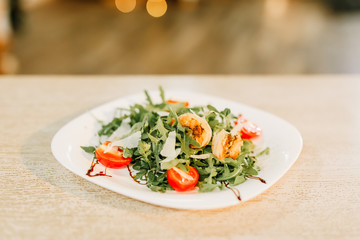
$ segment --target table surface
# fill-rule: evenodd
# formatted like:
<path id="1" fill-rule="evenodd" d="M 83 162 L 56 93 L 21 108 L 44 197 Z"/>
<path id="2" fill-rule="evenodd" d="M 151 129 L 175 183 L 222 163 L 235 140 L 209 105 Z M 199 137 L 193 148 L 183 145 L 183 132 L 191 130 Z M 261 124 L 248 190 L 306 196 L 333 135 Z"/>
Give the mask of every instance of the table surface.
<path id="1" fill-rule="evenodd" d="M 12 76 L 0 78 L 0 145 L 0 185 L 0 239 L 88 239 L 92 238 L 111 239 L 170 239 L 274 239 L 357 239 L 360 234 L 360 76 L 260 76 L 256 77 L 234 76 L 85 76 Z M 102 188 L 75 175 L 60 165 L 51 153 L 50 144 L 52 138 L 59 128 L 78 115 L 105 102 L 146 89 L 156 89 L 159 84 L 166 89 L 187 89 L 215 95 L 247 104 L 275 114 L 296 126 L 303 136 L 304 144 L 301 155 L 286 175 L 264 193 L 251 200 L 229 208 L 204 211 L 187 211 L 164 208 L 137 201 Z"/>

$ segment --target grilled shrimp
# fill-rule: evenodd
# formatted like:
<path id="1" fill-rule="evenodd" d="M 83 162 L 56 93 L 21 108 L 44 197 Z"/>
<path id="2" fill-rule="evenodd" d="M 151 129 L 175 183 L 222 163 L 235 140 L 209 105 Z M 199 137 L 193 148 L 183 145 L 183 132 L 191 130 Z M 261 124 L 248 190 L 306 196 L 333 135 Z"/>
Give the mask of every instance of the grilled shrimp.
<path id="1" fill-rule="evenodd" d="M 238 133 L 234 135 L 225 131 L 226 130 L 222 130 L 215 135 L 214 135 L 212 143 L 212 151 L 215 156 L 219 159 L 222 160 L 225 158 L 229 158 L 236 159 L 240 153 L 243 142 L 240 135 Z"/>
<path id="2" fill-rule="evenodd" d="M 192 130 L 188 134 L 200 144 L 200 148 L 206 146 L 210 141 L 212 136 L 212 132 L 211 128 L 207 122 L 206 120 L 195 114 L 191 113 L 187 113 L 180 115 L 178 118 L 180 124 L 184 127 L 188 127 Z M 195 146 L 191 145 L 192 148 L 196 148 Z"/>

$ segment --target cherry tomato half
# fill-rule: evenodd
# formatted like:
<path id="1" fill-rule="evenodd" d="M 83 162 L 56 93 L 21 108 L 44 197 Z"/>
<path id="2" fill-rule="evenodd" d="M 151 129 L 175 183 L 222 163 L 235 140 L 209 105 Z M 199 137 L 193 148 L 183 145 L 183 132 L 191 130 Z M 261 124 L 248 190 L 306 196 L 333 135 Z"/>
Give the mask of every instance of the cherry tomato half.
<path id="1" fill-rule="evenodd" d="M 241 138 L 246 139 L 251 139 L 257 137 L 261 135 L 262 131 L 257 125 L 243 117 L 242 115 L 239 115 L 238 119 L 235 121 L 235 125 L 240 124 L 238 123 L 242 124 L 242 127 L 240 131 L 241 135 Z"/>
<path id="2" fill-rule="evenodd" d="M 104 143 L 95 150 L 95 153 L 96 157 L 100 163 L 106 167 L 111 168 L 119 168 L 123 167 L 127 165 L 131 162 L 132 158 L 131 157 L 127 158 L 123 158 L 122 150 L 118 148 L 120 147 L 114 146 L 109 150 L 107 152 L 107 147 L 110 142 L 111 141 L 107 141 Z"/>
<path id="3" fill-rule="evenodd" d="M 191 190 L 194 188 L 198 181 L 199 177 L 199 175 L 197 171 L 194 167 L 189 166 L 189 170 L 188 173 L 184 172 L 180 168 L 176 167 L 170 168 L 172 169 L 167 170 L 167 178 L 170 185 L 173 188 L 177 191 L 181 192 L 182 191 L 186 191 Z"/>
<path id="4" fill-rule="evenodd" d="M 166 101 L 169 103 L 176 104 L 176 103 L 180 103 L 180 101 L 169 99 L 171 100 Z M 189 107 L 189 102 L 185 101 L 187 102 L 182 102 L 184 103 L 184 107 L 186 108 Z"/>

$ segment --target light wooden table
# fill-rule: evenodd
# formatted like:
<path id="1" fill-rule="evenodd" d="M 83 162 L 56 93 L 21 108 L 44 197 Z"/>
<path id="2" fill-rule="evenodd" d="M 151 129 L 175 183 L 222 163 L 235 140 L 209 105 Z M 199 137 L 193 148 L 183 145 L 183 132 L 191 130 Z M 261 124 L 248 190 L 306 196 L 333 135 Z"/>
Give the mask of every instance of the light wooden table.
<path id="1" fill-rule="evenodd" d="M 71 76 L 57 77 L 14 77 L 0 77 L 0 147 L 0 239 L 296 239 L 360 239 L 360 76 L 288 76 L 284 77 L 198 76 L 179 77 L 175 76 L 131 77 L 75 77 Z M 275 114 L 295 125 L 303 135 L 304 147 L 298 160 L 286 175 L 270 189 L 252 200 L 230 208 L 208 211 L 179 211 L 155 206 L 128 198 L 95 185 L 73 174 L 60 165 L 51 154 L 50 143 L 53 136 L 59 128 L 73 118 L 87 110 L 113 99 L 147 89 L 156 89 L 160 84 L 167 89 L 189 89 L 224 97 L 257 107 Z"/>

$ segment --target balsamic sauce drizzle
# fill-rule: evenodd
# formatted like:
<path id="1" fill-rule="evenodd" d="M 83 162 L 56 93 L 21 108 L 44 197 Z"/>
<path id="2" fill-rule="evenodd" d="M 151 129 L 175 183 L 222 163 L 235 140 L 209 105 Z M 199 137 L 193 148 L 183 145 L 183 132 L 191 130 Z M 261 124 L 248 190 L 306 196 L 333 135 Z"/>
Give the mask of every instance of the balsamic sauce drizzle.
<path id="1" fill-rule="evenodd" d="M 253 176 L 246 176 L 247 178 L 252 179 L 258 180 L 265 184 L 266 184 L 266 181 L 263 179 L 259 177 Z"/>
<path id="2" fill-rule="evenodd" d="M 94 170 L 95 166 L 100 163 L 97 160 L 93 159 L 91 165 L 86 174 L 86 175 L 90 177 L 102 176 L 113 177 L 110 175 L 106 174 L 107 167 L 104 171 L 105 172 L 101 171 L 100 172 L 95 174 L 91 174 Z M 231 190 L 239 201 L 241 201 L 240 191 L 236 188 L 234 188 L 230 187 L 228 182 L 222 181 L 221 180 L 222 185 L 223 183 L 225 187 Z M 128 164 L 127 167 L 130 177 L 137 183 L 141 185 L 147 185 L 147 183 L 143 183 L 136 179 L 131 170 Z M 247 178 L 252 179 L 258 180 L 265 184 L 266 184 L 266 181 L 263 179 L 259 177 L 253 176 L 246 176 Z"/>
<path id="3" fill-rule="evenodd" d="M 104 172 L 102 171 L 98 172 L 100 173 L 92 174 L 96 165 L 100 163 L 97 160 L 93 159 L 91 165 L 86 174 L 86 175 L 90 177 L 102 176 L 113 177 L 110 175 L 106 174 L 106 172 L 107 168 L 105 168 Z M 129 172 L 130 177 L 136 182 L 141 185 L 145 185 L 148 183 L 143 183 L 136 179 L 135 178 L 135 177 L 130 169 L 129 165 L 127 165 L 127 168 Z M 146 175 L 145 176 L 146 178 Z"/>
<path id="4" fill-rule="evenodd" d="M 135 179 L 135 177 L 130 169 L 129 165 L 127 165 L 127 168 L 129 172 L 130 177 L 136 182 L 141 185 L 145 185 L 148 183 L 141 183 L 139 180 Z"/>
<path id="5" fill-rule="evenodd" d="M 223 185 L 224 183 L 224 186 L 232 191 L 239 201 L 241 201 L 240 192 L 237 188 L 234 188 L 230 187 L 228 182 L 222 181 L 221 182 Z M 266 181 L 263 179 L 259 177 L 253 176 L 246 176 L 247 178 L 252 179 L 258 180 L 265 184 L 266 184 Z"/>
<path id="6" fill-rule="evenodd" d="M 230 189 L 232 191 L 239 201 L 241 201 L 240 192 L 237 188 L 233 188 L 229 186 L 229 183 L 225 182 L 222 181 L 222 182 L 226 188 Z"/>
<path id="7" fill-rule="evenodd" d="M 107 168 L 106 167 L 103 173 L 103 171 L 99 171 L 101 172 L 94 174 L 90 174 L 93 172 L 96 165 L 99 164 L 97 160 L 96 162 L 94 158 L 93 160 L 90 167 L 87 172 L 86 175 L 90 177 L 103 176 L 112 177 L 111 175 L 107 175 L 106 172 Z"/>

